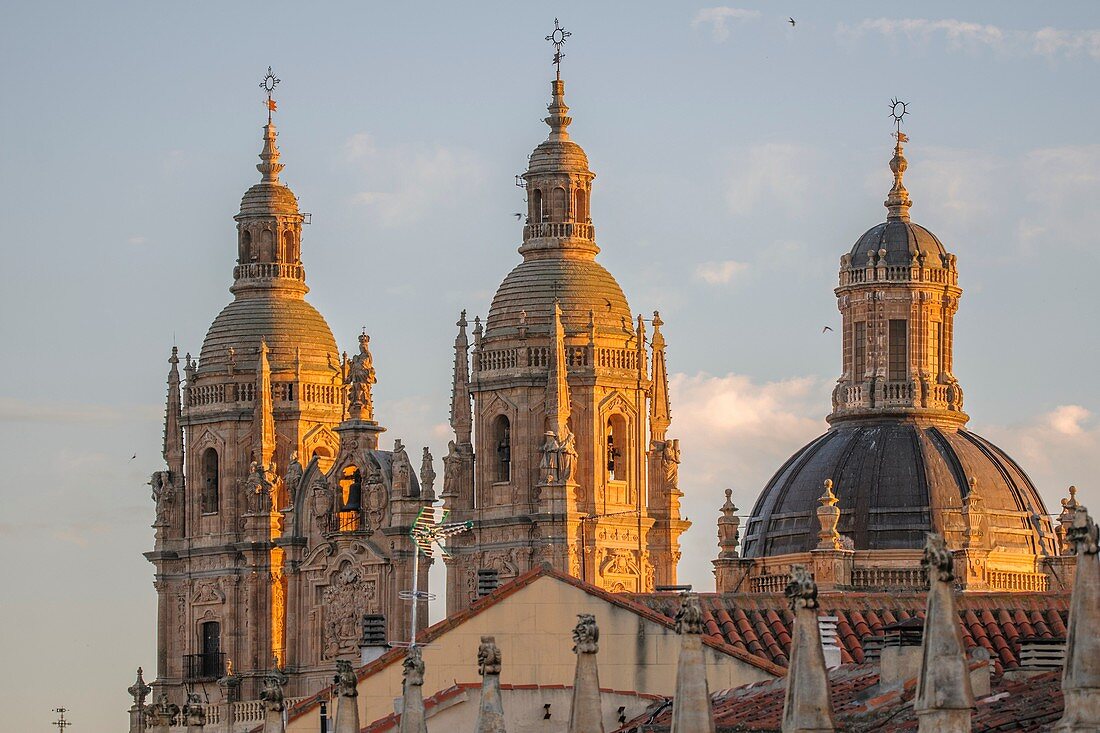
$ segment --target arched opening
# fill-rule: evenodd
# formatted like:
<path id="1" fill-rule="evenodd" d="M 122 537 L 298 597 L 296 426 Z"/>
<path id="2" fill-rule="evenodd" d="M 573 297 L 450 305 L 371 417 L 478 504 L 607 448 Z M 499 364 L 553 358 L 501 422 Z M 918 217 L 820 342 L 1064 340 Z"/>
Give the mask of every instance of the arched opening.
<path id="1" fill-rule="evenodd" d="M 616 414 L 609 417 L 606 427 L 606 464 L 608 481 L 627 481 L 629 463 L 625 458 L 625 450 L 628 444 L 627 422 L 622 415 Z"/>
<path id="2" fill-rule="evenodd" d="M 564 188 L 558 187 L 553 189 L 551 196 L 551 220 L 557 222 L 561 222 L 565 221 L 567 212 L 567 196 Z"/>
<path id="3" fill-rule="evenodd" d="M 217 679 L 224 674 L 222 659 L 223 659 L 220 641 L 220 623 L 216 621 L 206 621 L 200 625 L 201 649 L 198 676 L 204 679 Z"/>
<path id="4" fill-rule="evenodd" d="M 575 201 L 574 208 L 574 215 L 575 221 L 582 223 L 586 223 L 588 219 L 587 194 L 586 190 L 582 188 L 578 188 L 575 192 L 574 197 Z"/>
<path id="5" fill-rule="evenodd" d="M 494 482 L 507 482 L 511 480 L 511 446 L 510 423 L 506 415 L 500 415 L 494 418 L 492 432 L 496 457 L 494 476 Z"/>
<path id="6" fill-rule="evenodd" d="M 360 511 L 362 506 L 362 472 L 356 465 L 351 464 L 341 469 L 339 484 L 341 491 L 339 510 L 339 531 L 353 531 L 359 528 Z"/>
<path id="7" fill-rule="evenodd" d="M 298 244 L 293 230 L 286 229 L 283 236 L 284 242 L 284 261 L 291 264 L 297 264 L 299 260 Z"/>
<path id="8" fill-rule="evenodd" d="M 331 468 L 333 461 L 332 451 L 327 446 L 316 446 L 311 453 L 311 459 L 315 457 L 318 461 L 318 467 L 322 473 L 327 473 Z"/>
<path id="9" fill-rule="evenodd" d="M 251 249 L 252 239 L 250 231 L 242 228 L 239 239 L 239 251 L 238 264 L 246 264 L 254 259 Z"/>
<path id="10" fill-rule="evenodd" d="M 544 221 L 543 200 L 542 193 L 540 189 L 535 189 L 531 196 L 531 220 L 536 223 Z"/>
<path id="11" fill-rule="evenodd" d="M 274 233 L 269 229 L 265 229 L 261 232 L 260 239 L 260 261 L 266 263 L 274 261 Z"/>
<path id="12" fill-rule="evenodd" d="M 201 459 L 201 471 L 200 508 L 202 514 L 216 514 L 219 510 L 219 457 L 215 448 L 209 447 L 203 453 Z"/>

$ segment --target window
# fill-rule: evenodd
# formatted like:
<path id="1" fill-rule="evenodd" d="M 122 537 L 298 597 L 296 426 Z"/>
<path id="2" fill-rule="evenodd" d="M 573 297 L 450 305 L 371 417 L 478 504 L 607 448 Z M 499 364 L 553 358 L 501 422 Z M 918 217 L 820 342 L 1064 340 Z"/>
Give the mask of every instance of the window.
<path id="1" fill-rule="evenodd" d="M 866 322 L 859 321 L 854 324 L 853 335 L 853 361 L 852 378 L 856 381 L 862 381 L 864 377 L 866 369 Z"/>
<path id="2" fill-rule="evenodd" d="M 242 230 L 240 239 L 238 263 L 242 264 L 246 264 L 254 259 L 251 249 L 251 233 L 247 230 Z"/>
<path id="3" fill-rule="evenodd" d="M 905 381 L 908 377 L 907 332 L 907 320 L 889 320 L 889 346 L 888 381 Z"/>
<path id="4" fill-rule="evenodd" d="M 494 443 L 493 447 L 496 455 L 496 462 L 493 480 L 497 482 L 507 482 L 511 480 L 511 448 L 510 425 L 508 418 L 504 415 L 499 415 L 494 419 L 492 434 Z"/>
<path id="5" fill-rule="evenodd" d="M 297 248 L 293 230 L 286 229 L 283 236 L 284 242 L 284 254 L 283 261 L 293 264 L 297 263 L 299 259 L 298 249 Z"/>
<path id="6" fill-rule="evenodd" d="M 201 512 L 206 515 L 219 512 L 219 476 L 218 453 L 212 446 L 203 452 L 201 462 L 201 473 L 202 479 L 200 497 Z"/>
<path id="7" fill-rule="evenodd" d="M 942 369 L 941 364 L 942 323 L 934 321 L 930 323 L 929 340 L 929 349 L 930 365 L 933 378 L 938 380 L 940 374 Z"/>
<path id="8" fill-rule="evenodd" d="M 260 239 L 260 261 L 267 263 L 274 261 L 274 233 L 269 229 L 265 229 L 261 232 Z"/>
<path id="9" fill-rule="evenodd" d="M 553 189 L 551 196 L 551 221 L 560 222 L 564 221 L 567 213 L 567 195 L 563 188 L 558 187 Z"/>
<path id="10" fill-rule="evenodd" d="M 538 223 L 542 222 L 544 219 L 543 204 L 542 193 L 540 189 L 535 189 L 531 196 L 531 208 L 532 214 L 531 218 L 533 222 Z"/>
<path id="11" fill-rule="evenodd" d="M 582 188 L 578 188 L 575 192 L 575 196 L 574 217 L 575 221 L 582 223 L 586 223 L 588 219 L 587 205 L 587 192 Z"/>
<path id="12" fill-rule="evenodd" d="M 628 461 L 624 459 L 624 449 L 628 446 L 627 439 L 626 419 L 621 415 L 612 415 L 608 421 L 606 429 L 606 464 L 608 480 L 613 481 L 626 481 L 628 477 Z"/>
<path id="13" fill-rule="evenodd" d="M 221 662 L 220 633 L 220 623 L 215 621 L 201 623 L 201 639 L 202 647 L 199 676 L 203 678 L 217 678 L 223 674 Z"/>

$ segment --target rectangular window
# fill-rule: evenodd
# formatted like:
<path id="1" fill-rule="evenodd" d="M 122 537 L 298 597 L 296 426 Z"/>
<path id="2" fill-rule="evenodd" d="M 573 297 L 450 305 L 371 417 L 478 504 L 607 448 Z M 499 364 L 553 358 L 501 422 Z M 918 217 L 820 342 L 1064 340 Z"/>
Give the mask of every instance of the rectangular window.
<path id="1" fill-rule="evenodd" d="M 888 381 L 904 381 L 908 379 L 907 332 L 907 320 L 889 320 L 889 338 L 888 347 L 889 351 L 888 368 Z"/>
<path id="2" fill-rule="evenodd" d="M 855 381 L 861 381 L 864 377 L 866 369 L 866 323 L 862 321 L 854 323 L 853 344 L 853 363 L 852 376 Z"/>
<path id="3" fill-rule="evenodd" d="M 932 375 L 934 379 L 938 379 L 941 369 L 940 352 L 941 354 L 942 324 L 939 322 L 930 322 L 929 342 L 930 346 L 930 366 Z"/>

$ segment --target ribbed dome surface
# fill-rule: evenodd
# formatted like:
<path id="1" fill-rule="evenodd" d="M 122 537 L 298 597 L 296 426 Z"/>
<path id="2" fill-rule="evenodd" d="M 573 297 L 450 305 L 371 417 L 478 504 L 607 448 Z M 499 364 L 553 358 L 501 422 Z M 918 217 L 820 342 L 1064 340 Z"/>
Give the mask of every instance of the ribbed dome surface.
<path id="1" fill-rule="evenodd" d="M 281 183 L 260 182 L 253 185 L 245 192 L 241 202 L 240 216 L 299 215 L 298 202 L 293 192 L 285 185 Z"/>
<path id="2" fill-rule="evenodd" d="M 820 525 L 815 514 L 825 479 L 832 479 L 842 514 L 837 531 L 852 538 L 856 550 L 921 549 L 926 532 L 957 528 L 960 514 L 943 510 L 961 508 L 972 476 L 977 479 L 978 491 L 990 516 L 990 526 L 1024 531 L 1020 534 L 999 533 L 998 545 L 1039 555 L 1042 544 L 1031 515 L 1045 516 L 1046 510 L 1028 476 L 1009 456 L 993 444 L 970 431 L 895 422 L 834 427 L 794 454 L 770 481 L 757 502 L 748 525 L 743 546 L 744 557 L 758 557 L 808 551 L 816 546 Z M 995 516 L 996 510 L 1024 511 L 1028 518 Z"/>
<path id="3" fill-rule="evenodd" d="M 622 318 L 630 326 L 632 322 L 631 312 L 623 291 L 612 275 L 601 265 L 593 260 L 556 257 L 527 259 L 512 270 L 499 287 L 490 307 L 486 325 L 486 337 L 495 335 L 504 330 L 519 327 L 521 310 L 526 312 L 528 324 L 550 324 L 554 299 L 559 301 L 562 311 L 562 320 L 568 330 L 578 330 L 588 326 L 590 310 L 594 314 L 597 328 L 604 331 L 621 332 Z"/>
<path id="4" fill-rule="evenodd" d="M 587 155 L 581 146 L 571 140 L 546 140 L 538 145 L 529 157 L 528 174 L 534 174 L 567 170 L 580 170 L 587 171 L 589 166 Z"/>
<path id="5" fill-rule="evenodd" d="M 861 236 L 851 250 L 852 266 L 858 268 L 866 267 L 868 260 L 868 251 L 873 250 L 877 253 L 881 249 L 886 249 L 886 265 L 891 266 L 909 266 L 914 255 L 923 252 L 926 256 L 925 267 L 947 267 L 946 250 L 935 235 L 920 225 L 908 221 L 892 220 L 875 226 Z"/>
<path id="6" fill-rule="evenodd" d="M 330 328 L 320 313 L 311 305 L 300 298 L 276 297 L 269 291 L 256 297 L 239 297 L 227 305 L 214 320 L 205 337 L 200 354 L 199 372 L 224 369 L 228 362 L 228 348 L 233 347 L 236 353 L 236 366 L 252 369 L 258 356 L 261 339 L 266 339 L 273 364 L 283 366 L 292 362 L 295 348 L 300 347 L 302 368 L 327 369 L 330 363 L 339 364 L 339 358 L 336 343 Z"/>

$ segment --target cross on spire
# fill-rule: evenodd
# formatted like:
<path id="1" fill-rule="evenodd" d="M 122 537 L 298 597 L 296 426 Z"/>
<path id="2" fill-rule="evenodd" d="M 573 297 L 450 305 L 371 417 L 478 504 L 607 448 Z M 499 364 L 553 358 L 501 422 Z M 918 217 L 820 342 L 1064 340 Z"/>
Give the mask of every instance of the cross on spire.
<path id="1" fill-rule="evenodd" d="M 272 98 L 275 87 L 282 81 L 274 75 L 270 65 L 265 76 L 259 85 L 266 93 L 266 105 L 268 112 L 268 124 L 271 124 L 272 118 L 272 112 L 276 111 L 277 107 L 276 101 Z"/>
<path id="2" fill-rule="evenodd" d="M 72 725 L 71 721 L 67 721 L 65 718 L 65 714 L 69 710 L 63 707 L 52 710 L 59 714 L 59 719 L 52 724 L 57 726 L 60 733 L 65 733 L 65 728 Z"/>
<path id="3" fill-rule="evenodd" d="M 555 50 L 552 63 L 556 66 L 556 78 L 560 80 L 560 64 L 565 55 L 561 50 L 562 45 L 565 43 L 566 39 L 573 34 L 561 27 L 557 18 L 555 18 L 555 28 L 551 34 L 546 36 L 545 40 L 551 42 Z"/>

